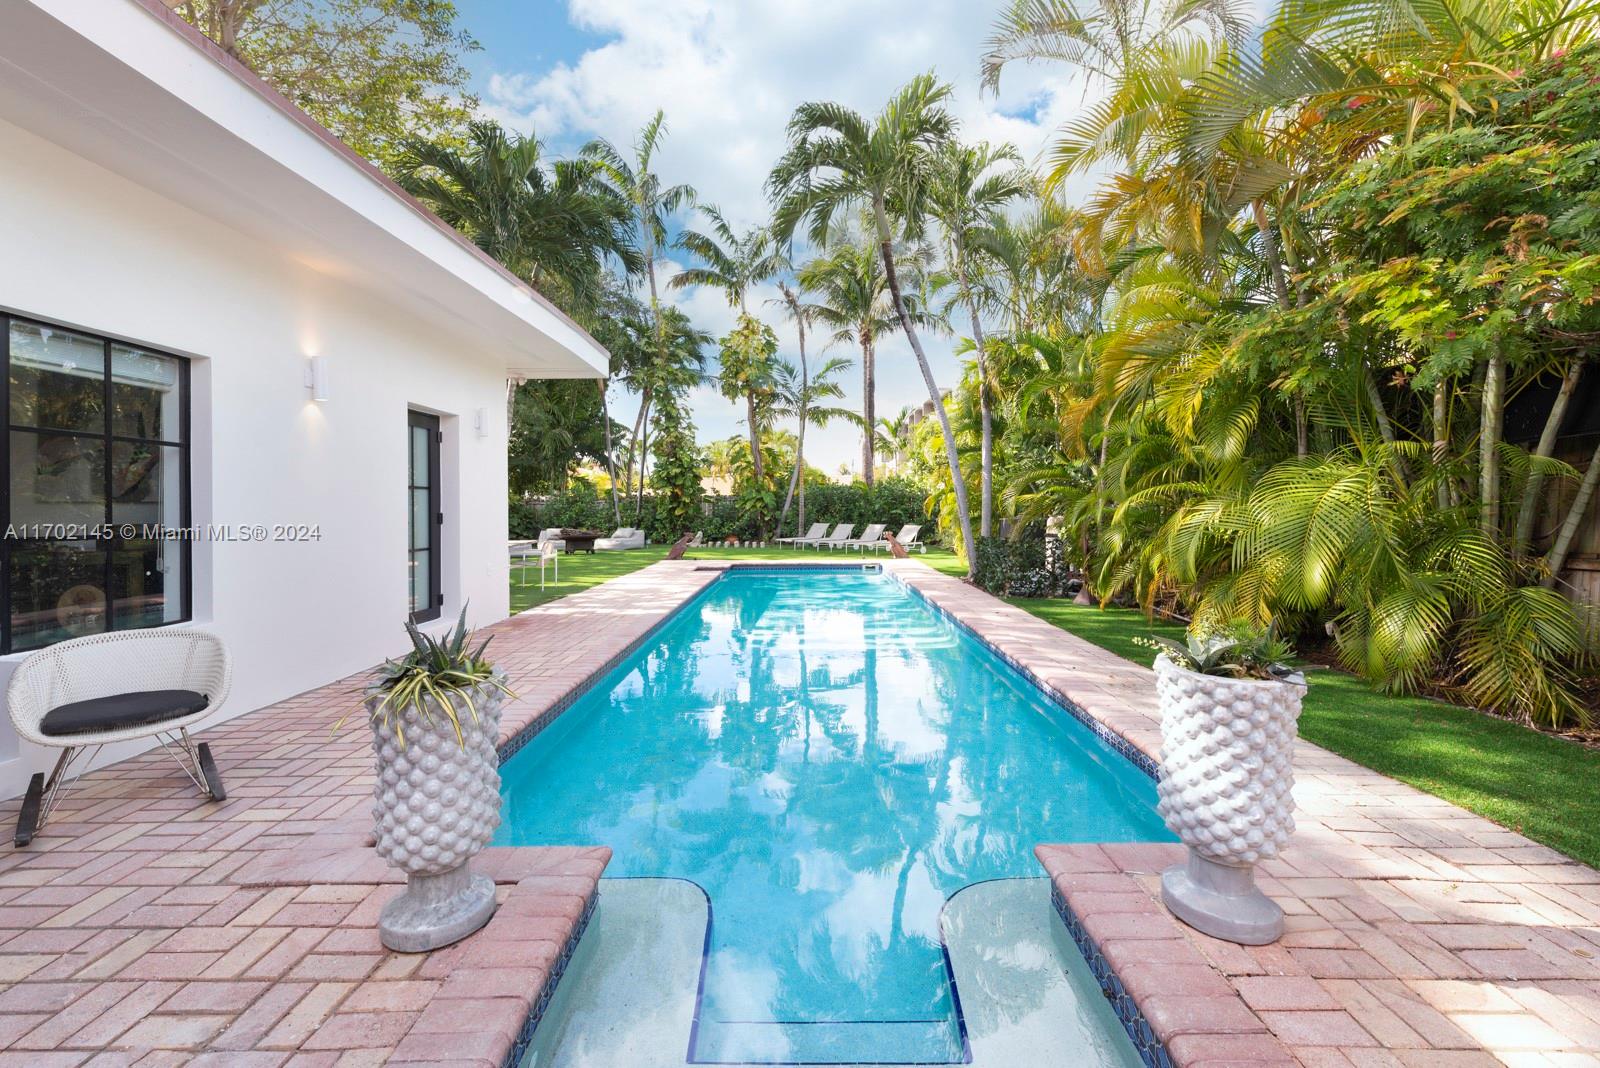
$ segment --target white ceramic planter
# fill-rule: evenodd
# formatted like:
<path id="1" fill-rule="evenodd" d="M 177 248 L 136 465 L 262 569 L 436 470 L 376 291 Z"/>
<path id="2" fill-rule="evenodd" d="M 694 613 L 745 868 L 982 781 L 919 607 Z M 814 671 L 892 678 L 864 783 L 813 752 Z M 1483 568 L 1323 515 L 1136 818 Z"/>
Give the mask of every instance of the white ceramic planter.
<path id="1" fill-rule="evenodd" d="M 1205 675 L 1180 668 L 1163 654 L 1154 663 L 1161 707 L 1163 746 L 1158 809 L 1168 826 L 1188 847 L 1188 861 L 1162 873 L 1163 900 L 1176 916 L 1202 932 L 1236 943 L 1256 945 L 1275 941 L 1283 932 L 1283 912 L 1254 885 L 1253 865 L 1278 854 L 1293 833 L 1293 747 L 1305 684 L 1299 674 L 1283 680 L 1251 680 Z"/>
<path id="2" fill-rule="evenodd" d="M 459 695 L 452 697 L 461 726 L 461 742 L 443 712 L 432 708 L 426 726 L 415 707 L 407 707 L 396 716 L 406 742 L 402 747 L 392 724 L 379 720 L 371 721 L 377 765 L 374 812 L 377 853 L 408 874 L 407 891 L 384 907 L 378 922 L 383 945 L 400 952 L 421 952 L 452 943 L 481 928 L 495 911 L 494 881 L 470 872 L 470 859 L 487 845 L 499 823 L 500 801 L 496 744 L 504 693 L 495 687 L 483 686 L 473 692 L 474 716 Z"/>

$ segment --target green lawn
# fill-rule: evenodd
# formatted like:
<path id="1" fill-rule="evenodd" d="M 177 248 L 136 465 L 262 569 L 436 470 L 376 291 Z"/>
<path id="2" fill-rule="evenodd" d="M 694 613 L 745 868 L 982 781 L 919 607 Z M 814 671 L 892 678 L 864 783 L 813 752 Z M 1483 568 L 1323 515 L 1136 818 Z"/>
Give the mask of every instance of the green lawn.
<path id="1" fill-rule="evenodd" d="M 1600 864 L 1600 752 L 1496 718 L 1429 699 L 1383 695 L 1355 676 L 1332 670 L 1311 671 L 1300 726 L 1302 737 L 1370 768 L 1448 800 L 1595 867 Z M 1125 658 L 1148 664 L 1154 653 L 1133 643 L 1133 637 L 1153 633 L 1182 634 L 1181 626 L 1148 623 L 1140 612 L 1128 609 L 1101 610 L 1055 600 L 1014 600 L 1014 604 L 1055 625 Z"/>
<path id="2" fill-rule="evenodd" d="M 537 562 L 527 571 L 527 585 L 518 585 L 522 577 L 521 569 L 513 565 L 511 579 L 511 609 L 515 612 L 556 599 L 639 569 L 665 558 L 668 546 L 649 546 L 644 549 L 586 554 L 563 555 L 560 559 L 560 583 L 554 581 L 554 573 L 547 573 L 547 588 L 540 590 Z M 771 560 L 859 561 L 863 556 L 859 552 L 800 550 L 784 548 L 734 549 L 708 547 L 689 551 L 684 558 L 694 560 L 737 560 L 748 561 Z M 934 549 L 915 557 L 947 573 L 965 574 L 965 566 L 952 552 Z M 886 559 L 886 553 L 878 552 L 877 559 Z"/>

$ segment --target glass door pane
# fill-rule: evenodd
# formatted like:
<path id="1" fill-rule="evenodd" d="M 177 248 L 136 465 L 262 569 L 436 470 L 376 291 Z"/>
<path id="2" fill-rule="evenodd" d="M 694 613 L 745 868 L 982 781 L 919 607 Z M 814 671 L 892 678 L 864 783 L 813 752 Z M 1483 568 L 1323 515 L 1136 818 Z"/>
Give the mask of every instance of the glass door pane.
<path id="1" fill-rule="evenodd" d="M 439 422 L 437 417 L 413 411 L 409 414 L 408 465 L 408 593 L 410 616 L 415 623 L 435 618 L 440 614 L 441 586 L 438 567 L 439 513 Z"/>

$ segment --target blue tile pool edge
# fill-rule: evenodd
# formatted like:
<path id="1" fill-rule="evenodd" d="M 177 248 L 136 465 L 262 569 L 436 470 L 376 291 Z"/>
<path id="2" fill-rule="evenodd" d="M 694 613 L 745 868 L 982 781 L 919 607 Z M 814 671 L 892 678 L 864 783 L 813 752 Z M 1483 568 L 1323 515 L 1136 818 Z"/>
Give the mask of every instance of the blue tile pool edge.
<path id="1" fill-rule="evenodd" d="M 1174 1063 L 1168 1050 L 1156 1034 L 1134 999 L 1127 991 L 1120 978 L 1089 935 L 1065 898 L 1052 881 L 1051 896 L 1056 911 L 1085 960 L 1117 1017 L 1121 1021 L 1141 1060 L 1149 1068 L 1174 1068 Z"/>
<path id="2" fill-rule="evenodd" d="M 600 891 L 597 884 L 595 892 L 590 896 L 580 917 L 563 945 L 562 949 L 538 995 L 531 1005 L 528 1014 L 502 1064 L 502 1068 L 517 1068 L 524 1056 L 565 972 L 592 917 L 599 900 Z"/>
<path id="3" fill-rule="evenodd" d="M 1108 726 L 1066 695 L 1047 682 L 1020 660 L 1006 652 L 952 612 L 896 572 L 890 571 L 894 580 L 938 615 L 972 638 L 1031 684 L 1057 706 L 1077 720 L 1100 740 L 1152 780 L 1160 778 L 1158 762 L 1119 732 Z"/>
<path id="4" fill-rule="evenodd" d="M 889 574 L 895 582 L 934 612 L 983 646 L 1150 779 L 1158 779 L 1158 765 L 1148 754 L 1040 678 L 1037 674 L 893 570 L 876 563 L 843 564 L 825 563 L 731 563 L 696 569 L 718 574 L 664 615 L 497 748 L 498 762 L 503 765 L 662 629 L 711 593 L 729 572 L 858 571 Z M 1144 1063 L 1152 1068 L 1173 1068 L 1171 1058 L 1109 965 L 1085 933 L 1063 898 L 1052 886 L 1052 896 L 1059 914 L 1116 1011 Z M 587 925 L 599 896 L 599 890 L 591 898 L 521 1029 L 503 1068 L 515 1068 L 524 1054 Z M 955 985 L 952 965 L 941 933 L 941 948 L 952 992 L 965 1063 L 970 1063 L 971 1051 Z M 696 1013 L 689 1044 L 690 1063 L 693 1053 L 698 1030 L 700 996 L 697 991 Z M 710 938 L 711 914 L 708 896 L 707 945 Z"/>

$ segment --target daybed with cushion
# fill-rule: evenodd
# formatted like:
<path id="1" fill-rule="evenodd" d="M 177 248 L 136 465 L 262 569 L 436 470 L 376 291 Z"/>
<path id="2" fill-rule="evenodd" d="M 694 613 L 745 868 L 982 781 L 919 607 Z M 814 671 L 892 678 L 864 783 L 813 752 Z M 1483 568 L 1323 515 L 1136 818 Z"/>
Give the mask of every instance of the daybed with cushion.
<path id="1" fill-rule="evenodd" d="M 93 635 L 61 642 L 27 656 L 12 675 L 6 693 L 8 713 L 20 739 L 62 750 L 48 781 L 42 773 L 32 776 L 18 819 L 14 842 L 26 846 L 53 811 L 68 786 L 106 744 L 154 737 L 163 745 L 198 788 L 220 802 L 226 795 L 208 745 L 191 741 L 187 729 L 215 713 L 226 698 L 231 681 L 231 661 L 222 640 L 206 631 L 186 628 L 163 628 Z"/>
<path id="2" fill-rule="evenodd" d="M 599 550 L 622 550 L 643 548 L 645 544 L 645 535 L 642 529 L 628 528 L 618 528 L 610 537 L 598 539 L 593 546 Z"/>

